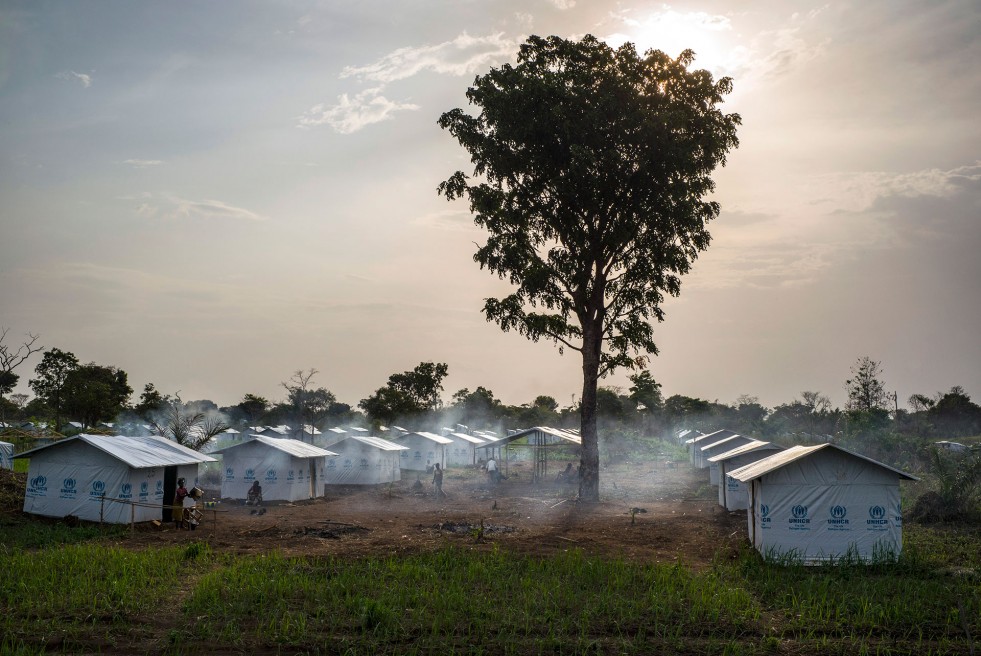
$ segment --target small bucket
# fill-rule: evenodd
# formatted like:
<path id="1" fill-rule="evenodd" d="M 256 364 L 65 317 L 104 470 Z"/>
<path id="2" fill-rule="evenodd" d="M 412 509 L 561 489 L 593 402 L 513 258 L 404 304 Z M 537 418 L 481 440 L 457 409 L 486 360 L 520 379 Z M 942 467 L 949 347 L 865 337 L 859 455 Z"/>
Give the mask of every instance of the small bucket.
<path id="1" fill-rule="evenodd" d="M 201 498 L 204 494 L 204 490 L 196 486 L 190 490 L 189 495 L 192 498 L 197 499 Z"/>

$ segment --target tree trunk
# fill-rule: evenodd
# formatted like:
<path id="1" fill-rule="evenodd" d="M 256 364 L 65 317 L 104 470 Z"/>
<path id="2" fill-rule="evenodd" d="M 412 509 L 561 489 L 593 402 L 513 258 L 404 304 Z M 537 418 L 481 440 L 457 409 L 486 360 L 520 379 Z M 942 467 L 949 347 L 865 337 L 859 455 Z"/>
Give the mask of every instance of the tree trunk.
<path id="1" fill-rule="evenodd" d="M 582 355 L 583 361 L 583 385 L 581 401 L 581 453 L 579 498 L 583 501 L 599 501 L 599 458 L 596 407 L 600 360 L 600 341 L 584 335 Z"/>

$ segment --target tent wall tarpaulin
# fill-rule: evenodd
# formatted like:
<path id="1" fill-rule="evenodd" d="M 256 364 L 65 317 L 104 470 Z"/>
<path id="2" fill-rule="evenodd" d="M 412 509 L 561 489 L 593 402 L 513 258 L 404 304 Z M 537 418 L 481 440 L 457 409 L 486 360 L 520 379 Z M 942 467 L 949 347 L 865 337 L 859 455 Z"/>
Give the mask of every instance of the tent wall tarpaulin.
<path id="1" fill-rule="evenodd" d="M 695 464 L 699 468 L 707 467 L 709 471 L 710 484 L 719 484 L 719 472 L 718 463 L 710 461 L 712 457 L 748 443 L 755 441 L 754 438 L 741 435 L 733 435 L 715 442 L 702 446 L 696 455 L 696 462 L 701 464 Z"/>
<path id="2" fill-rule="evenodd" d="M 710 462 L 719 466 L 719 504 L 730 511 L 748 509 L 748 485 L 729 476 L 728 472 L 770 456 L 773 452 L 783 450 L 781 446 L 768 442 L 755 440 L 742 446 L 710 458 Z"/>
<path id="3" fill-rule="evenodd" d="M 400 465 L 400 453 L 407 448 L 384 439 L 371 436 L 362 436 L 352 435 L 330 445 L 329 449 L 339 455 L 326 458 L 325 481 L 326 485 L 355 485 L 388 483 L 401 480 Z"/>
<path id="4" fill-rule="evenodd" d="M 11 443 L 0 441 L 0 468 L 11 470 L 13 469 L 13 464 L 12 460 L 14 447 Z"/>
<path id="5" fill-rule="evenodd" d="M 453 444 L 453 440 L 442 436 L 427 432 L 411 432 L 396 436 L 391 441 L 407 448 L 401 452 L 400 461 L 400 469 L 414 471 L 429 471 L 435 463 L 440 463 L 441 467 L 446 468 L 445 447 Z"/>
<path id="6" fill-rule="evenodd" d="M 445 436 L 453 440 L 453 444 L 445 446 L 446 460 L 447 466 L 467 466 L 476 464 L 477 459 L 476 450 L 477 446 L 485 443 L 484 439 L 463 433 L 451 432 Z"/>
<path id="7" fill-rule="evenodd" d="M 900 479 L 917 480 L 913 476 L 836 446 L 826 444 L 812 447 L 796 446 L 733 471 L 729 475 L 750 485 L 748 529 L 751 542 L 764 555 L 792 555 L 806 562 L 818 562 L 840 557 L 850 553 L 869 561 L 878 553 L 900 554 L 902 547 L 902 522 L 899 485 Z"/>
<path id="8" fill-rule="evenodd" d="M 165 470 L 174 467 L 177 479 L 182 477 L 197 484 L 198 464 L 215 460 L 157 436 L 134 437 L 90 435 L 84 434 L 25 452 L 16 457 L 30 457 L 27 488 L 25 493 L 24 512 L 53 517 L 75 516 L 83 520 L 116 523 L 142 522 L 161 519 L 164 507 L 169 506 L 173 499 L 164 499 Z"/>
<path id="9" fill-rule="evenodd" d="M 248 441 L 223 448 L 214 452 L 222 454 L 223 466 L 222 498 L 245 500 L 249 489 L 257 480 L 262 488 L 262 501 L 295 501 L 323 497 L 326 464 L 324 459 L 337 454 L 295 439 L 254 436 Z"/>
<path id="10" fill-rule="evenodd" d="M 724 429 L 705 434 L 701 434 L 684 441 L 690 450 L 689 455 L 690 462 L 694 467 L 699 469 L 708 467 L 707 461 L 703 462 L 700 458 L 700 451 L 701 447 L 718 442 L 723 439 L 736 435 L 736 432 L 728 429 Z"/>

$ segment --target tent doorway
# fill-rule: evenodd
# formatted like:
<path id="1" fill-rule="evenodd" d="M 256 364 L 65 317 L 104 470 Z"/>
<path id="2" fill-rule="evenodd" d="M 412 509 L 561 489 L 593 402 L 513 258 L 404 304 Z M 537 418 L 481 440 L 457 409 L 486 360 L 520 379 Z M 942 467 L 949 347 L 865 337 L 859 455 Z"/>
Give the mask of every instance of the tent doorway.
<path id="1" fill-rule="evenodd" d="M 168 466 L 164 468 L 164 478 L 162 508 L 162 522 L 168 522 L 173 521 L 173 515 L 172 511 L 174 498 L 176 493 L 177 470 L 177 466 Z"/>
<path id="2" fill-rule="evenodd" d="M 309 465 L 309 479 L 310 483 L 309 498 L 315 498 L 318 496 L 317 491 L 317 484 L 318 486 L 317 476 L 316 459 L 311 458 Z"/>

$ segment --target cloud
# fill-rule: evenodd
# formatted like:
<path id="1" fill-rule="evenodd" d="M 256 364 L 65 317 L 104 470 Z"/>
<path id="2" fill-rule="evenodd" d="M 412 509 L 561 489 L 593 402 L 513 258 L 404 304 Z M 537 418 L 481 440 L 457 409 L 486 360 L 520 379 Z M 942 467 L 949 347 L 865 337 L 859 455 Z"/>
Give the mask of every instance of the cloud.
<path id="1" fill-rule="evenodd" d="M 63 71 L 56 74 L 55 77 L 62 80 L 71 81 L 77 81 L 82 84 L 83 88 L 87 88 L 91 86 L 93 79 L 91 75 L 72 71 Z"/>
<path id="2" fill-rule="evenodd" d="M 297 126 L 305 128 L 328 125 L 341 134 L 351 134 L 369 125 L 390 119 L 395 112 L 402 111 L 418 110 L 419 106 L 409 103 L 399 103 L 388 99 L 381 95 L 382 88 L 372 88 L 361 92 L 352 97 L 345 93 L 340 96 L 337 104 L 330 107 L 316 105 L 299 117 Z"/>
<path id="3" fill-rule="evenodd" d="M 482 232 L 482 229 L 476 227 L 474 223 L 473 215 L 466 211 L 454 210 L 446 210 L 444 211 L 434 212 L 414 218 L 411 222 L 414 225 L 426 228 L 464 232 Z"/>
<path id="4" fill-rule="evenodd" d="M 139 169 L 157 166 L 164 162 L 161 160 L 135 159 L 126 159 L 123 163 L 135 168 Z"/>
<path id="5" fill-rule="evenodd" d="M 460 75 L 471 74 L 511 58 L 518 48 L 516 42 L 500 33 L 474 37 L 465 32 L 452 40 L 435 45 L 401 48 L 390 53 L 374 63 L 357 67 L 344 67 L 341 78 L 354 77 L 385 83 L 405 79 L 427 70 L 441 74 Z"/>
<path id="6" fill-rule="evenodd" d="M 232 205 L 223 201 L 210 199 L 202 200 L 191 200 L 168 194 L 158 194 L 142 193 L 135 197 L 131 196 L 117 197 L 121 200 L 134 200 L 139 201 L 136 207 L 135 212 L 138 217 L 147 219 L 158 217 L 167 219 L 234 220 L 257 221 L 265 221 L 265 217 L 250 210 Z"/>
<path id="7" fill-rule="evenodd" d="M 972 164 L 945 170 L 935 168 L 903 173 L 877 171 L 855 172 L 841 172 L 818 177 L 813 180 L 811 187 L 817 195 L 826 198 L 832 196 L 838 212 L 858 212 L 870 209 L 882 199 L 890 197 L 915 198 L 924 196 L 949 197 L 961 189 L 965 183 L 981 181 L 981 160 Z"/>
<path id="8" fill-rule="evenodd" d="M 576 4 L 575 0 L 546 0 L 553 6 L 560 10 L 567 10 L 573 8 Z"/>
<path id="9" fill-rule="evenodd" d="M 219 200 L 208 200 L 196 201 L 179 198 L 175 200 L 177 206 L 175 211 L 177 216 L 206 219 L 224 219 L 260 221 L 266 218 L 246 209 L 234 206 Z"/>

